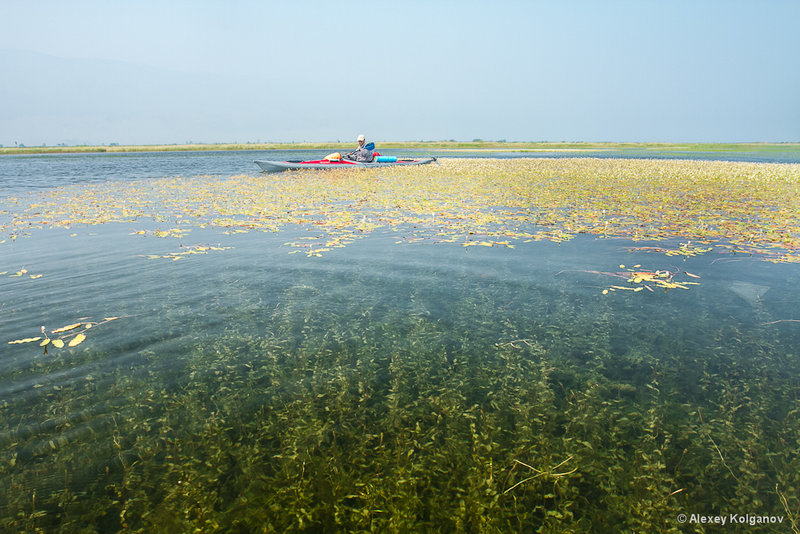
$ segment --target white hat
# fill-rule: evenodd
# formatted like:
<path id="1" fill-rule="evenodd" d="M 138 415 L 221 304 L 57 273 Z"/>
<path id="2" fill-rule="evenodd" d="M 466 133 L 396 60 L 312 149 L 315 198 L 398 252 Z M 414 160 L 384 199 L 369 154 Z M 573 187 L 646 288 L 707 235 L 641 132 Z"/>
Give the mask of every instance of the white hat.
<path id="1" fill-rule="evenodd" d="M 365 136 L 362 134 L 358 136 L 357 140 L 358 142 L 363 141 L 365 141 Z"/>

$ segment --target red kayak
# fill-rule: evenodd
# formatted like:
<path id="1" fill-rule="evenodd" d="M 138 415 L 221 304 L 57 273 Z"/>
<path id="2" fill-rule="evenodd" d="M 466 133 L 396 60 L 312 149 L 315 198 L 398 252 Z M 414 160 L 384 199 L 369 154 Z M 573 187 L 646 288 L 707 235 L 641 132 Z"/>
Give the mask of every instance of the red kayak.
<path id="1" fill-rule="evenodd" d="M 305 161 L 297 160 L 280 161 L 262 160 L 255 160 L 255 163 L 265 172 L 272 172 L 288 170 L 311 169 L 352 168 L 356 167 L 361 168 L 365 168 L 429 164 L 436 161 L 436 157 L 412 158 L 399 158 L 391 156 L 378 156 L 371 162 L 356 162 L 343 159 L 339 160 L 309 160 Z"/>

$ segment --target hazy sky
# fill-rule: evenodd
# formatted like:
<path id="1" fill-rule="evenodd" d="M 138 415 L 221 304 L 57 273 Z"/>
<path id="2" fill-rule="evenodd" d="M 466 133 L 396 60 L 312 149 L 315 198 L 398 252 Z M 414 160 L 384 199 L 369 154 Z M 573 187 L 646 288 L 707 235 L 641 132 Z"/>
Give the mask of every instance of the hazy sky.
<path id="1" fill-rule="evenodd" d="M 303 1 L 38 1 L 0 0 L 0 144 L 125 144 L 272 141 L 352 141 L 361 132 L 373 140 L 504 139 L 526 141 L 800 141 L 800 1 L 736 0 L 535 2 L 498 0 L 486 1 L 325 2 Z"/>

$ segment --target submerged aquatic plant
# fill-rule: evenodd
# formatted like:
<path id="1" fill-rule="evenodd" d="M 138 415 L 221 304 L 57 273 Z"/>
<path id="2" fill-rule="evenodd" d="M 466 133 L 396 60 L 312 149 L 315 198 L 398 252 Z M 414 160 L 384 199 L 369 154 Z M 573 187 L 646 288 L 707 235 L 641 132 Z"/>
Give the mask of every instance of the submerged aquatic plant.
<path id="1" fill-rule="evenodd" d="M 643 334 L 635 322 L 614 321 L 608 298 L 587 309 L 543 291 L 520 292 L 499 282 L 483 283 L 466 278 L 450 281 L 464 288 L 439 294 L 436 280 L 413 280 L 406 294 L 386 294 L 368 304 L 357 296 L 375 290 L 352 278 L 336 315 L 328 313 L 314 287 L 329 284 L 308 274 L 283 291 L 279 305 L 233 317 L 227 332 L 194 338 L 176 351 L 162 355 L 146 349 L 92 370 L 92 377 L 34 389 L 40 400 L 31 403 L 9 398 L 0 407 L 0 489 L 7 498 L 0 523 L 5 531 L 92 528 L 105 531 L 196 530 L 303 530 L 600 531 L 680 532 L 679 513 L 706 513 L 721 505 L 797 517 L 799 464 L 791 444 L 800 439 L 798 360 L 780 351 L 787 345 L 716 323 L 699 309 L 692 319 L 706 340 L 677 337 L 659 346 L 656 333 L 676 328 L 671 316 L 649 317 Z M 73 365 L 81 369 L 110 359 L 83 344 L 75 362 L 53 359 L 30 363 L 29 374 L 52 376 Z M 448 298 L 448 314 L 429 314 L 441 298 Z M 546 319 L 536 311 L 553 306 Z"/>

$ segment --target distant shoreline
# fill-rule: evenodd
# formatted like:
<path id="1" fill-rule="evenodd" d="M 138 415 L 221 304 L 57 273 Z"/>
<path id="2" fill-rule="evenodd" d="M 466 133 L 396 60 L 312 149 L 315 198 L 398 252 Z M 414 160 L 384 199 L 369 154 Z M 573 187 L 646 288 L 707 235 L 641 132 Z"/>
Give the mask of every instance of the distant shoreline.
<path id="1" fill-rule="evenodd" d="M 800 151 L 800 143 L 628 143 L 596 142 L 503 142 L 481 141 L 466 142 L 444 141 L 431 141 L 389 142 L 376 142 L 378 149 L 413 149 L 455 151 L 551 152 L 612 151 L 630 151 L 634 150 L 726 152 L 761 151 L 767 152 L 780 151 Z M 298 150 L 324 150 L 341 151 L 353 147 L 353 143 L 329 142 L 331 143 L 244 143 L 141 145 L 49 146 L 0 147 L 0 155 L 27 154 L 110 153 L 144 152 L 217 151 Z"/>

